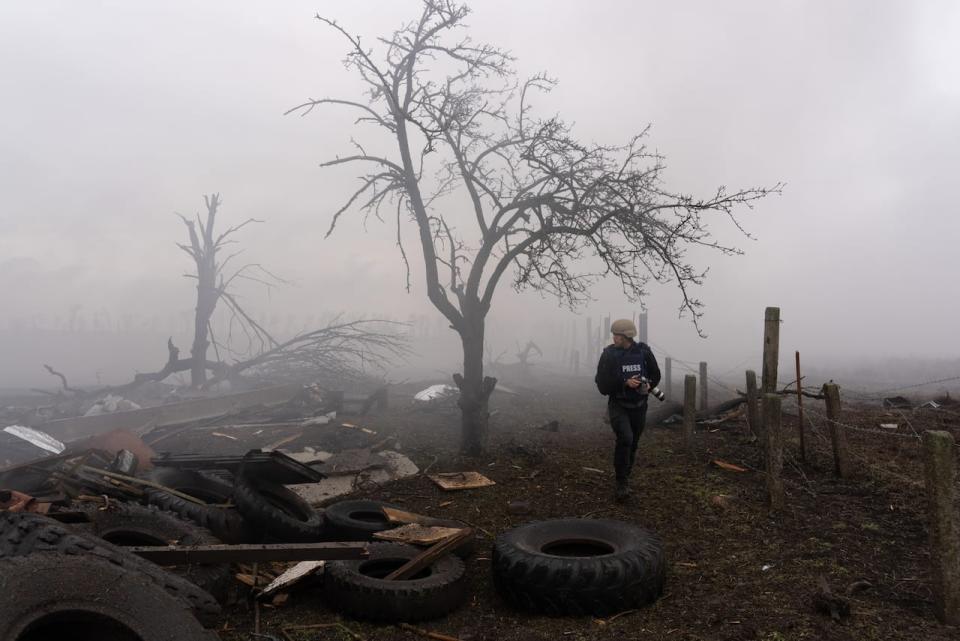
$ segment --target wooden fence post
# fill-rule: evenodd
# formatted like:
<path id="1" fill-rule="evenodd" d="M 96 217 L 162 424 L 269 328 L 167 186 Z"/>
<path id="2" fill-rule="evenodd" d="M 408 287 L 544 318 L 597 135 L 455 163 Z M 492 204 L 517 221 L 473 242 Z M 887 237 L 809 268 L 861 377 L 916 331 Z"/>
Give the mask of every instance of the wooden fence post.
<path id="1" fill-rule="evenodd" d="M 955 625 L 960 624 L 960 532 L 957 527 L 954 497 L 955 491 L 954 458 L 954 437 L 947 431 L 926 431 L 922 436 L 928 509 L 934 600 L 936 615 L 942 623 Z"/>
<path id="2" fill-rule="evenodd" d="M 748 424 L 753 434 L 759 438 L 762 438 L 762 426 L 759 418 L 758 397 L 757 380 L 756 373 L 752 370 L 746 370 L 746 377 L 747 399 L 747 414 Z"/>
<path id="3" fill-rule="evenodd" d="M 707 375 L 707 363 L 702 361 L 699 364 L 700 404 L 700 409 L 705 412 L 708 408 L 708 397 L 707 390 L 708 392 Z"/>
<path id="4" fill-rule="evenodd" d="M 665 383 L 663 387 L 667 400 L 672 398 L 672 360 L 669 356 L 665 358 L 664 374 L 662 378 L 664 383 Z"/>
<path id="5" fill-rule="evenodd" d="M 825 398 L 827 418 L 830 423 L 830 430 L 834 456 L 835 474 L 841 478 L 848 478 L 850 474 L 849 454 L 847 443 L 847 437 L 845 429 L 839 422 L 841 404 L 838 385 L 834 384 L 825 384 L 823 388 Z"/>
<path id="6" fill-rule="evenodd" d="M 686 375 L 684 381 L 683 427 L 683 446 L 687 452 L 691 452 L 693 448 L 693 440 L 695 427 L 696 413 L 695 405 L 696 401 L 696 391 L 697 381 L 695 375 Z"/>
<path id="7" fill-rule="evenodd" d="M 766 483 L 768 495 L 768 504 L 771 510 L 782 510 L 785 505 L 785 497 L 782 477 L 783 457 L 783 449 L 781 399 L 779 395 L 773 394 L 764 395 L 765 455 Z"/>
<path id="8" fill-rule="evenodd" d="M 765 311 L 764 324 L 763 360 L 761 378 L 761 405 L 765 400 L 765 394 L 776 392 L 779 356 L 779 341 L 780 309 L 776 307 L 767 307 Z M 761 422 L 767 414 L 761 410 Z"/>

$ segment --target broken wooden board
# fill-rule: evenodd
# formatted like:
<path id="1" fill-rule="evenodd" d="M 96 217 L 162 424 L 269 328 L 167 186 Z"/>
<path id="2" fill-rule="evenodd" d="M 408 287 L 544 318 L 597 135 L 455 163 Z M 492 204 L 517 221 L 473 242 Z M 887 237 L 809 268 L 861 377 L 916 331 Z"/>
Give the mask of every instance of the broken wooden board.
<path id="1" fill-rule="evenodd" d="M 479 488 L 495 485 L 494 481 L 477 472 L 469 472 L 439 473 L 427 476 L 443 490 L 449 491 Z"/>
<path id="2" fill-rule="evenodd" d="M 425 546 L 432 545 L 444 540 L 460 532 L 461 528 L 457 528 L 438 526 L 428 526 L 415 523 L 411 523 L 392 529 L 374 533 L 373 538 L 380 540 Z"/>
<path id="3" fill-rule="evenodd" d="M 428 525 L 432 518 L 424 515 L 405 511 L 390 507 L 385 506 L 381 508 L 390 523 L 402 523 L 406 524 L 417 523 L 423 525 Z"/>
<path id="4" fill-rule="evenodd" d="M 314 574 L 325 566 L 325 561 L 303 561 L 293 566 L 284 572 L 264 588 L 260 596 L 265 597 L 269 596 L 279 591 L 288 589 L 297 583 Z"/>

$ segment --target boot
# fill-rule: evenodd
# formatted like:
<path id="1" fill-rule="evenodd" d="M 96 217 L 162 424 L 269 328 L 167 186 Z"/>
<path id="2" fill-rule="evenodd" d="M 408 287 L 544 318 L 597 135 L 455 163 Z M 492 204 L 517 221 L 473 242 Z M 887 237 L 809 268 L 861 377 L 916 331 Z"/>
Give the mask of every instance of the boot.
<path id="1" fill-rule="evenodd" d="M 627 481 L 618 479 L 615 492 L 615 500 L 619 503 L 624 503 L 630 498 L 630 490 Z"/>

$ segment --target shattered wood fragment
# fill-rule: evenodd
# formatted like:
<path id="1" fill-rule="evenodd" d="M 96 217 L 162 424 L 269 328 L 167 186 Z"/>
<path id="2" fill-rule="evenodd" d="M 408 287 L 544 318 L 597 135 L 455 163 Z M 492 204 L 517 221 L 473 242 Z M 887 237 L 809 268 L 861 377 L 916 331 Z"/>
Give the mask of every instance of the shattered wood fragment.
<path id="1" fill-rule="evenodd" d="M 458 533 L 463 528 L 455 528 L 439 526 L 427 526 L 415 523 L 411 523 L 396 528 L 374 533 L 373 538 L 380 540 L 405 543 L 424 546 L 436 544 Z"/>
<path id="2" fill-rule="evenodd" d="M 469 472 L 439 473 L 427 476 L 442 489 L 448 491 L 479 488 L 495 485 L 494 481 L 475 471 Z"/>
<path id="3" fill-rule="evenodd" d="M 270 451 L 275 450 L 304 436 L 302 431 L 301 431 L 294 434 L 285 437 L 280 439 L 275 442 L 268 445 L 261 449 L 265 451 Z"/>
<path id="4" fill-rule="evenodd" d="M 407 524 L 414 523 L 418 523 L 422 525 L 428 525 L 432 518 L 427 516 L 397 509 L 385 506 L 381 509 L 390 523 L 402 523 Z"/>
<path id="5" fill-rule="evenodd" d="M 719 459 L 715 459 L 711 462 L 718 467 L 725 470 L 735 472 L 748 472 L 747 469 L 737 465 L 729 463 Z"/>
<path id="6" fill-rule="evenodd" d="M 408 579 L 424 569 L 431 566 L 436 560 L 456 550 L 473 537 L 473 530 L 469 528 L 464 528 L 452 536 L 436 544 L 425 550 L 396 570 L 384 577 L 385 580 L 403 580 Z"/>
<path id="7" fill-rule="evenodd" d="M 287 590 L 308 577 L 313 575 L 325 566 L 325 561 L 305 561 L 296 564 L 284 572 L 265 587 L 261 595 L 264 597 L 269 596 L 281 590 Z"/>

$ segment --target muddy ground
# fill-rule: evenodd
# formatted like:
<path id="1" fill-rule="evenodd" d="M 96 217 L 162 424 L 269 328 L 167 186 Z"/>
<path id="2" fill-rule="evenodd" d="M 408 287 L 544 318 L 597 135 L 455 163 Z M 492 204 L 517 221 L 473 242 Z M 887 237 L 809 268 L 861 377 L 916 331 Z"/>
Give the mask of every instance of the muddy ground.
<path id="1" fill-rule="evenodd" d="M 356 430 L 344 429 L 344 447 L 363 445 L 362 441 L 397 434 L 402 451 L 430 472 L 478 470 L 498 483 L 483 489 L 444 493 L 422 474 L 381 488 L 365 487 L 355 495 L 394 502 L 414 511 L 467 521 L 481 533 L 479 551 L 468 563 L 473 597 L 465 607 L 445 618 L 420 625 L 461 639 L 519 641 L 570 639 L 783 640 L 957 639 L 960 631 L 936 623 L 932 604 L 921 467 L 916 431 L 936 427 L 960 432 L 960 407 L 902 413 L 861 406 L 845 406 L 841 421 L 865 431 L 850 431 L 856 463 L 856 478 L 842 482 L 833 477 L 820 401 L 809 400 L 808 431 L 809 462 L 799 463 L 796 416 L 785 415 L 787 510 L 772 516 L 766 508 L 759 447 L 742 418 L 698 429 L 695 453 L 682 452 L 678 425 L 647 427 L 633 479 L 634 498 L 627 506 L 613 503 L 612 434 L 605 420 L 605 405 L 588 380 L 556 379 L 543 391 L 520 389 L 517 395 L 495 394 L 489 452 L 479 459 L 462 459 L 457 453 L 459 421 L 455 406 L 428 409 L 411 402 L 414 385 L 394 389 L 389 410 L 363 417 L 337 417 L 377 431 L 377 436 L 359 436 Z M 654 606 L 605 621 L 588 618 L 549 618 L 516 612 L 493 591 L 489 569 L 490 544 L 494 535 L 529 520 L 571 516 L 617 518 L 642 524 L 662 536 L 669 565 L 666 594 Z M 325 606 L 318 590 L 296 590 L 283 607 L 261 607 L 260 632 L 282 638 L 282 627 L 341 621 Z M 263 446 L 285 435 L 282 428 L 263 431 L 234 442 L 200 429 L 169 436 L 158 449 L 178 451 L 242 451 L 249 446 Z M 812 598 L 821 576 L 851 603 L 851 616 L 836 621 L 814 609 Z M 220 636 L 225 640 L 254 639 L 254 611 L 244 604 L 230 610 Z M 396 627 L 343 621 L 365 640 L 415 639 Z M 289 633 L 296 641 L 348 638 L 335 630 Z M 508 513 L 509 501 L 529 500 L 533 512 L 520 516 Z M 744 467 L 746 472 L 728 472 L 712 463 L 716 458 Z M 309 434 L 285 446 L 292 450 L 315 444 Z M 898 422 L 898 430 L 880 430 L 879 422 Z M 558 432 L 541 428 L 550 420 L 559 420 Z"/>

